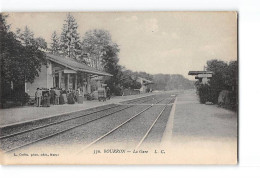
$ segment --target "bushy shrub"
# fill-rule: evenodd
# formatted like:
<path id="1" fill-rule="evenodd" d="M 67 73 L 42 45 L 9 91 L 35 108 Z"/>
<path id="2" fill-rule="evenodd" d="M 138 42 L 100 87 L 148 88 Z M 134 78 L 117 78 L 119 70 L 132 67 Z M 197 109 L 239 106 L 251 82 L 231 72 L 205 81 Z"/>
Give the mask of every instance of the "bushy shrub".
<path id="1" fill-rule="evenodd" d="M 112 94 L 116 96 L 121 96 L 123 93 L 123 89 L 118 86 L 111 86 L 110 91 L 111 89 Z"/>
<path id="2" fill-rule="evenodd" d="M 232 92 L 231 95 L 231 103 L 230 108 L 233 110 L 237 111 L 238 107 L 237 92 Z"/>
<path id="3" fill-rule="evenodd" d="M 30 97 L 26 92 L 22 91 L 12 91 L 12 92 L 5 96 L 1 99 L 2 101 L 3 106 L 1 107 L 6 108 L 15 106 L 19 106 L 24 105 L 28 103 L 30 99 Z"/>
<path id="4" fill-rule="evenodd" d="M 227 104 L 226 108 L 236 111 L 238 107 L 238 105 L 237 101 L 238 103 L 237 98 L 237 92 L 235 91 L 231 91 L 229 94 L 230 102 L 231 103 Z"/>
<path id="5" fill-rule="evenodd" d="M 225 90 L 229 92 L 228 99 L 229 99 L 223 106 L 223 107 L 235 110 L 237 109 L 237 103 L 238 81 L 238 77 L 237 73 L 238 67 L 237 61 L 232 61 L 228 63 L 225 62 L 220 60 L 211 60 L 207 62 L 207 70 L 213 72 L 213 75 L 208 84 L 202 84 L 198 81 L 194 84 L 197 88 L 197 93 L 199 96 L 201 104 L 202 103 L 209 102 L 213 102 L 211 103 L 216 104 L 218 103 L 218 99 L 221 92 L 221 91 Z"/>
<path id="6" fill-rule="evenodd" d="M 197 91 L 199 96 L 200 102 L 201 103 L 203 104 L 207 102 L 213 102 L 212 98 L 212 94 L 211 91 L 212 91 L 209 85 L 205 84 L 199 84 L 197 87 Z"/>

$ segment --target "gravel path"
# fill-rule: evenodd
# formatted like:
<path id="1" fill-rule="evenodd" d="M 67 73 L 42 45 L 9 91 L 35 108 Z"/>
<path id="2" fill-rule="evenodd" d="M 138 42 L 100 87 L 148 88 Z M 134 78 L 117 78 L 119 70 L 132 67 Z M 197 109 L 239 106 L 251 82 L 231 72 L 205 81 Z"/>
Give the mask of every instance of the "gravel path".
<path id="1" fill-rule="evenodd" d="M 237 116 L 235 112 L 218 107 L 215 105 L 207 105 L 199 103 L 197 97 L 194 93 L 189 93 L 178 96 L 178 100 L 176 105 L 176 109 L 174 119 L 173 137 L 183 136 L 187 137 L 192 136 L 190 137 L 207 138 L 237 138 Z"/>

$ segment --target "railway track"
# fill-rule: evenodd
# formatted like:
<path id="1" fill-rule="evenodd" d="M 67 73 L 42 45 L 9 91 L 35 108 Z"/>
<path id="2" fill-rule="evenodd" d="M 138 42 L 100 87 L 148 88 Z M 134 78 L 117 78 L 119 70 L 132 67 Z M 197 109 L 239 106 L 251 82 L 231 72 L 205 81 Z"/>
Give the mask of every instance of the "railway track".
<path id="1" fill-rule="evenodd" d="M 26 129 L 18 132 L 16 132 L 9 134 L 5 134 L 5 131 L 1 130 L 1 133 L 0 140 L 6 138 L 14 136 L 28 132 L 39 129 L 50 126 L 56 124 L 57 124 L 71 120 L 86 116 L 100 112 L 112 109 L 120 106 L 121 105 L 114 104 L 112 105 L 107 105 L 110 107 L 108 107 L 103 108 L 102 106 L 100 110 L 87 112 L 84 114 L 80 114 L 70 118 L 70 117 L 55 121 L 55 119 L 52 123 L 52 121 L 49 123 L 37 126 L 38 127 L 31 127 L 30 129 Z M 147 97 L 139 98 L 140 99 L 135 99 L 134 102 L 142 102 L 139 104 L 153 100 L 155 98 L 150 98 L 154 96 L 149 96 L 147 100 Z M 129 104 L 134 100 L 129 100 L 131 101 L 128 101 L 124 104 Z"/>
<path id="2" fill-rule="evenodd" d="M 83 152 L 94 145 L 95 144 L 99 142 L 106 137 L 107 137 L 111 134 L 117 130 L 121 127 L 128 123 L 132 120 L 144 113 L 146 111 L 153 107 L 159 105 L 157 104 L 167 99 L 169 99 L 168 102 L 165 104 L 162 105 L 164 106 L 163 108 L 155 119 L 152 124 L 146 132 L 145 134 L 136 146 L 135 148 L 136 150 L 140 147 L 147 137 L 151 131 L 153 127 L 158 120 L 161 116 L 165 110 L 166 108 L 169 104 L 174 102 L 175 98 L 175 97 L 171 99 L 168 97 L 156 102 L 155 104 L 151 104 L 143 110 L 131 117 L 122 123 L 115 127 L 114 128 L 103 135 L 99 137 L 75 153 L 75 155 L 77 155 Z"/>
<path id="3" fill-rule="evenodd" d="M 165 110 L 167 106 L 167 103 L 163 108 L 159 114 L 153 122 L 152 124 L 143 137 L 139 142 L 135 148 L 136 151 L 143 143 L 151 131 L 155 124 L 161 116 L 162 114 Z"/>
<path id="4" fill-rule="evenodd" d="M 132 107 L 134 106 L 130 105 L 126 105 L 117 105 L 103 109 L 97 111 L 74 117 L 59 121 L 54 122 L 22 131 L 3 136 L 1 136 L 0 141 L 2 150 L 6 153 L 11 152 L 13 151 L 35 143 L 52 137 L 68 131 L 87 124 L 89 123 L 105 117 L 119 112 Z M 147 99 L 147 98 L 129 101 L 132 102 L 138 102 L 142 104 L 149 101 L 158 100 L 153 97 L 152 97 Z M 113 111 L 103 115 L 97 116 L 87 121 L 84 120 L 84 118 L 108 111 L 112 111 L 111 110 Z M 47 135 L 38 134 L 37 135 L 37 130 L 39 134 L 40 133 L 48 128 L 48 127 L 52 127 Z M 74 122 L 70 126 L 66 128 L 67 127 L 64 128 L 66 122 L 72 122 L 70 121 Z M 81 119 L 81 122 L 72 125 L 77 119 Z M 157 101 L 157 103 L 164 100 L 164 99 Z M 62 129 L 58 130 L 59 127 L 64 129 Z M 21 141 L 25 141 L 22 144 Z M 33 136 L 38 135 L 38 137 Z M 33 134 L 34 131 L 36 134 Z M 61 126 L 56 126 L 59 125 Z M 38 131 L 41 130 L 43 131 Z"/>

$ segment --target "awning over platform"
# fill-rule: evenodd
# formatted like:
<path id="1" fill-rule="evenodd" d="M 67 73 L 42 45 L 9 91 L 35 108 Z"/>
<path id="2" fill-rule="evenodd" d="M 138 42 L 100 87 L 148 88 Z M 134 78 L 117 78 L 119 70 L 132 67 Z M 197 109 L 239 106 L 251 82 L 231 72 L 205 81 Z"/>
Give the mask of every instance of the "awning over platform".
<path id="1" fill-rule="evenodd" d="M 93 75 L 104 76 L 114 76 L 110 74 L 96 69 L 88 66 L 84 64 L 78 62 L 73 59 L 67 57 L 63 57 L 61 56 L 55 55 L 48 53 L 46 53 L 46 55 L 47 59 L 54 62 L 67 67 L 67 68 L 71 69 L 75 71 L 85 72 Z"/>

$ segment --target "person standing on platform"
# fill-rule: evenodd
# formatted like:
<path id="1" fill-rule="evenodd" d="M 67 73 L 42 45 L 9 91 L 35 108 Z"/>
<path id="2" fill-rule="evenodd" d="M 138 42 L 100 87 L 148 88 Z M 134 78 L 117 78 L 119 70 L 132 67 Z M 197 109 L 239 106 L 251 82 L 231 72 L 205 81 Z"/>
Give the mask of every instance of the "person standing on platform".
<path id="1" fill-rule="evenodd" d="M 75 99 L 77 99 L 74 101 L 79 102 L 79 97 L 80 93 L 78 88 L 76 91 L 76 95 Z"/>
<path id="2" fill-rule="evenodd" d="M 50 91 L 47 91 L 47 107 L 50 107 Z"/>
<path id="3" fill-rule="evenodd" d="M 55 104 L 58 105 L 59 105 L 60 92 L 59 89 L 56 88 L 54 91 L 55 91 Z"/>
<path id="4" fill-rule="evenodd" d="M 73 93 L 70 89 L 70 91 L 68 95 L 68 104 L 74 104 L 75 102 Z"/>
<path id="5" fill-rule="evenodd" d="M 37 90 L 35 94 L 36 100 L 36 106 L 39 107 L 41 106 L 41 104 L 42 92 L 38 87 Z"/>
<path id="6" fill-rule="evenodd" d="M 68 103 L 67 96 L 67 91 L 65 89 L 62 94 L 64 101 L 64 103 Z"/>
<path id="7" fill-rule="evenodd" d="M 65 104 L 65 102 L 63 94 L 64 90 L 62 90 L 60 91 L 59 104 Z"/>
<path id="8" fill-rule="evenodd" d="M 55 103 L 55 92 L 53 88 L 51 88 L 50 93 L 50 102 L 53 106 Z"/>
<path id="9" fill-rule="evenodd" d="M 47 89 L 46 91 L 44 91 L 43 95 L 42 106 L 45 107 L 50 107 L 50 103 L 49 92 Z"/>
<path id="10" fill-rule="evenodd" d="M 109 87 L 107 87 L 106 90 L 107 99 L 110 99 L 111 97 L 111 92 Z"/>

